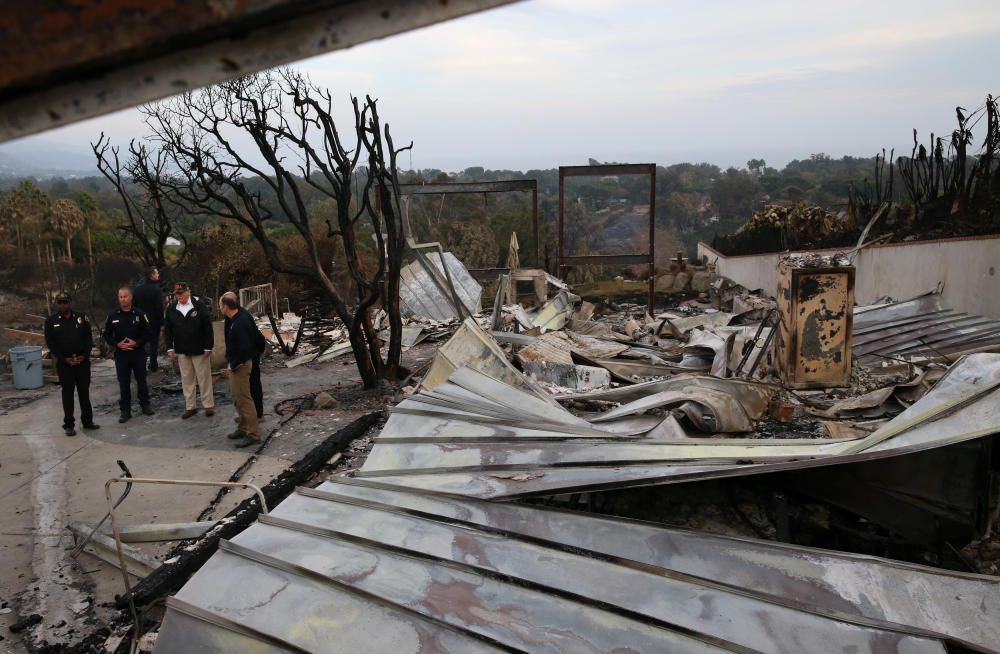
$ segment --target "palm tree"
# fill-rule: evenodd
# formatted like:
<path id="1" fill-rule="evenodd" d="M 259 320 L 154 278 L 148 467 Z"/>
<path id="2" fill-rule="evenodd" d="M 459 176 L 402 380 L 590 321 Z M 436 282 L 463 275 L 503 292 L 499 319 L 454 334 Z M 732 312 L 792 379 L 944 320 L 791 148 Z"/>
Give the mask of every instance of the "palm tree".
<path id="1" fill-rule="evenodd" d="M 93 265 L 94 261 L 91 232 L 92 227 L 96 225 L 100 218 L 101 212 L 93 195 L 87 191 L 81 191 L 78 196 L 77 203 L 84 217 L 84 226 L 86 230 L 88 258 L 89 262 Z"/>
<path id="2" fill-rule="evenodd" d="M 49 200 L 45 193 L 30 179 L 25 179 L 7 195 L 1 211 L 6 222 L 14 226 L 18 251 L 23 252 L 25 231 L 31 230 L 35 232 L 35 243 L 40 263 L 41 261 L 41 251 L 38 236 L 49 209 Z"/>
<path id="3" fill-rule="evenodd" d="M 49 225 L 53 233 L 64 239 L 68 264 L 73 262 L 71 242 L 72 237 L 85 223 L 85 217 L 79 206 L 72 200 L 63 198 L 55 201 L 52 205 L 49 220 Z"/>

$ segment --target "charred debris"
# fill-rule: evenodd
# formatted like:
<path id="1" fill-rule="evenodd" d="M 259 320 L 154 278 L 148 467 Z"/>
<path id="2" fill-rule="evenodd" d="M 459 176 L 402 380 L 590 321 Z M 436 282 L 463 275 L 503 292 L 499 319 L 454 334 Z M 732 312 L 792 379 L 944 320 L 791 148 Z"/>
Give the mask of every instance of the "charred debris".
<path id="1" fill-rule="evenodd" d="M 297 491 L 220 548 L 167 603 L 154 652 L 187 652 L 210 646 L 220 651 L 395 651 L 403 644 L 414 651 L 824 651 L 891 652 L 1000 651 L 995 434 L 1000 432 L 1000 322 L 950 310 L 937 294 L 861 307 L 854 306 L 854 270 L 846 257 L 787 256 L 776 271 L 776 299 L 708 273 L 707 291 L 674 296 L 671 308 L 581 299 L 567 283 L 541 270 L 510 268 L 493 284 L 493 310 L 482 312 L 480 288 L 456 258 L 442 252 L 404 273 L 402 302 L 410 348 L 427 337 L 441 340 L 428 366 L 414 372 L 359 469 Z M 325 342 L 303 357 L 319 360 L 343 350 L 343 337 L 328 329 Z"/>

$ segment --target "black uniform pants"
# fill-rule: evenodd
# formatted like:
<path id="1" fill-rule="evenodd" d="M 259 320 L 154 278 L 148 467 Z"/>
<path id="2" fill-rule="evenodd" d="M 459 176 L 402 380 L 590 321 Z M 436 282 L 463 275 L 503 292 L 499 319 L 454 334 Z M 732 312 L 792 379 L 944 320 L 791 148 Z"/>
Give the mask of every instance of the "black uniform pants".
<path id="1" fill-rule="evenodd" d="M 137 350 L 115 350 L 115 366 L 120 389 L 120 400 L 119 404 L 121 412 L 131 415 L 131 378 L 134 374 L 138 388 L 138 398 L 141 406 L 147 406 L 150 402 L 146 376 L 146 354 L 141 348 Z"/>
<path id="2" fill-rule="evenodd" d="M 149 365 L 149 371 L 158 370 L 158 355 L 161 327 L 161 323 L 156 323 L 150 322 L 150 336 L 148 344 L 143 346 L 143 352 L 148 346 Z"/>
<path id="3" fill-rule="evenodd" d="M 75 366 L 71 366 L 61 363 L 57 364 L 57 373 L 61 387 L 64 416 L 63 428 L 71 428 L 75 425 L 74 412 L 74 393 L 78 394 L 81 411 L 81 422 L 86 425 L 92 423 L 93 419 L 92 407 L 89 396 L 89 387 L 91 379 L 91 372 L 90 363 L 86 362 Z"/>
<path id="4" fill-rule="evenodd" d="M 258 355 L 253 358 L 250 379 L 250 388 L 251 396 L 255 405 L 258 419 L 263 417 L 263 392 L 261 379 L 260 362 L 261 357 Z"/>

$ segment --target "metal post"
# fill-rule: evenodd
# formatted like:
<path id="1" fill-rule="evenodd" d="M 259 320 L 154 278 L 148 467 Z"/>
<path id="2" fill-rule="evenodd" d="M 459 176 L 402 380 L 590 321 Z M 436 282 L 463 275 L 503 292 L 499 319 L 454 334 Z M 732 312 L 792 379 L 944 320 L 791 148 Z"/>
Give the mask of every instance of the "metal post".
<path id="1" fill-rule="evenodd" d="M 565 266 L 563 265 L 564 251 L 564 170 L 561 166 L 559 170 L 558 191 L 559 202 L 558 207 L 558 240 L 557 244 L 558 254 L 558 274 L 560 278 L 565 280 L 566 276 L 565 271 Z"/>
<path id="2" fill-rule="evenodd" d="M 650 188 L 649 211 L 649 260 L 648 299 L 647 310 L 650 316 L 655 316 L 654 308 L 655 268 L 655 200 L 656 178 L 656 168 L 655 164 L 650 164 Z"/>
<path id="3" fill-rule="evenodd" d="M 532 222 L 534 249 L 534 257 L 533 262 L 536 269 L 543 267 L 540 258 L 539 225 L 538 212 L 538 194 L 537 187 L 532 190 Z"/>

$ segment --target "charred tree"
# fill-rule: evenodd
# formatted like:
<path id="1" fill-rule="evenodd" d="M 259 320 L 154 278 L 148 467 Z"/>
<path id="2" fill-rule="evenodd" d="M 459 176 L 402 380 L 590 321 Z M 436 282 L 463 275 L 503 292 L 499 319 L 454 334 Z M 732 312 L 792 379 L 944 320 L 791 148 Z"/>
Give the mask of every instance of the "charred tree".
<path id="1" fill-rule="evenodd" d="M 133 139 L 130 143 L 127 158 L 121 161 L 119 148 L 112 146 L 109 138 L 102 132 L 97 142 L 90 144 L 97 160 L 97 166 L 102 175 L 111 182 L 122 201 L 126 221 L 120 228 L 134 241 L 139 255 L 145 265 L 162 267 L 166 266 L 166 249 L 168 239 L 172 236 L 185 243 L 184 235 L 177 228 L 178 208 L 167 196 L 168 189 L 166 168 L 170 159 L 163 150 L 151 151 L 147 144 Z M 181 250 L 182 255 L 187 251 L 186 247 Z"/>
<path id="2" fill-rule="evenodd" d="M 394 152 L 378 150 L 373 156 L 367 143 L 381 140 L 382 130 L 373 100 L 368 98 L 363 106 L 354 98 L 353 144 L 345 144 L 332 116 L 332 97 L 292 71 L 271 71 L 226 82 L 197 92 L 188 92 L 171 101 L 143 108 L 154 139 L 170 157 L 174 175 L 164 182 L 169 188 L 168 197 L 191 214 L 225 218 L 245 226 L 263 250 L 268 265 L 276 272 L 305 278 L 323 291 L 346 328 L 364 386 L 371 389 L 383 378 L 395 376 L 397 366 L 382 361 L 380 340 L 372 321 L 372 309 L 380 299 L 380 290 L 391 262 L 402 256 L 395 239 L 385 239 L 373 197 L 376 177 L 357 173 L 363 150 L 376 169 L 394 166 Z M 291 224 L 307 255 L 303 258 L 290 258 L 272 237 L 272 228 L 284 223 Z M 334 200 L 336 217 L 323 223 L 312 216 L 307 203 L 308 191 L 315 188 Z M 349 279 L 349 291 L 335 279 L 332 263 L 321 255 L 323 240 L 338 242 Z M 361 250 L 362 225 L 371 225 L 377 245 L 374 267 L 367 266 Z M 397 278 L 395 302 L 387 301 L 387 311 L 396 313 L 394 333 L 399 331 Z M 398 349 L 394 356 L 390 348 L 389 362 L 398 361 Z M 249 149 L 239 144 L 247 139 L 254 145 Z"/>

